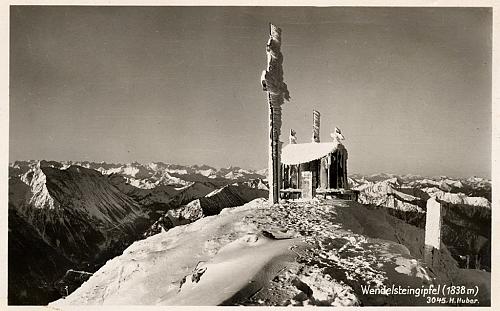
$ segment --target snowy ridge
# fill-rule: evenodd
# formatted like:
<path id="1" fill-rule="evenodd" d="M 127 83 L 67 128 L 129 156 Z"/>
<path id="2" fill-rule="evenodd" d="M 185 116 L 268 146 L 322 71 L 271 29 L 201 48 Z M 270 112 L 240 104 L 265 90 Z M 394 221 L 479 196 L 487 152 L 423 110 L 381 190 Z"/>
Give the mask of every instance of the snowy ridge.
<path id="1" fill-rule="evenodd" d="M 358 184 L 353 189 L 360 191 L 358 200 L 364 204 L 369 204 L 377 206 L 382 206 L 405 211 L 414 211 L 422 213 L 426 212 L 416 203 L 422 199 L 397 190 L 401 188 L 401 184 L 395 176 L 386 180 L 377 182 L 370 182 L 364 181 L 358 182 L 353 180 L 350 184 Z"/>
<path id="2" fill-rule="evenodd" d="M 482 197 L 469 197 L 462 193 L 454 193 L 446 192 L 442 190 L 435 187 L 430 188 L 423 188 L 422 190 L 428 193 L 430 196 L 435 197 L 440 200 L 446 202 L 453 204 L 464 204 L 481 207 L 491 208 L 491 203 L 486 198 Z"/>
<path id="3" fill-rule="evenodd" d="M 224 210 L 218 215 L 203 218 L 184 226 L 180 226 L 134 243 L 119 256 L 109 261 L 75 292 L 49 305 L 55 307 L 89 304 L 104 305 L 232 305 L 320 305 L 327 306 L 378 305 L 427 305 L 426 298 L 403 295 L 371 295 L 362 293 L 359 284 L 370 284 L 374 289 L 395 284 L 418 287 L 433 284 L 461 284 L 472 282 L 479 287 L 481 304 L 489 304 L 489 273 L 482 273 L 471 279 L 462 274 L 445 249 L 438 254 L 438 264 L 430 271 L 418 256 L 423 250 L 423 231 L 377 211 L 367 209 L 358 203 L 332 200 L 315 200 L 308 202 L 285 203 L 271 207 L 261 198 L 241 206 Z"/>
<path id="4" fill-rule="evenodd" d="M 206 217 L 186 226 L 181 226 L 134 243 L 124 251 L 123 255 L 111 260 L 78 289 L 69 296 L 50 304 L 54 306 L 60 306 L 70 304 L 133 304 L 170 305 L 169 300 L 175 296 L 181 287 L 181 281 L 188 274 L 196 269 L 200 260 L 207 260 L 229 241 L 220 236 L 221 224 L 229 225 L 223 230 L 233 231 L 240 235 L 247 229 L 239 227 L 240 214 L 254 207 L 260 201 L 256 201 L 241 207 L 227 210 L 219 216 Z M 199 252 L 195 257 L 193 251 Z"/>

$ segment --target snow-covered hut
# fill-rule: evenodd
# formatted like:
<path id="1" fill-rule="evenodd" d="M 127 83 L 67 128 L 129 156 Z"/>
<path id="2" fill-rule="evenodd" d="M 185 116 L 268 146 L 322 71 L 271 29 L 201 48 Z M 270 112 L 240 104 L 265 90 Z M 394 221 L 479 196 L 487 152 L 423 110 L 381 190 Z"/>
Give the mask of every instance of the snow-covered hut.
<path id="1" fill-rule="evenodd" d="M 323 143 L 319 142 L 319 112 L 313 111 L 313 135 L 311 143 L 298 143 L 293 130 L 290 133 L 290 142 L 282 149 L 281 160 L 281 174 L 282 186 L 282 194 L 301 193 L 300 189 L 303 189 L 302 180 L 303 172 L 311 172 L 312 178 L 311 185 L 314 193 L 340 193 L 348 190 L 347 167 L 348 151 L 341 142 L 344 138 L 339 129 L 335 127 L 335 133 L 331 134 L 333 141 Z"/>

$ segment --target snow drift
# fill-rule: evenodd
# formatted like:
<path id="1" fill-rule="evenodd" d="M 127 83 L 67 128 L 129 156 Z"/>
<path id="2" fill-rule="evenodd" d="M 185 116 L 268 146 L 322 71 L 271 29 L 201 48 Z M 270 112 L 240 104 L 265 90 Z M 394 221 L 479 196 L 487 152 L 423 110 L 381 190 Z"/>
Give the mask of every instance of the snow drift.
<path id="1" fill-rule="evenodd" d="M 55 308 L 70 305 L 120 305 L 124 304 L 157 305 L 321 305 L 339 306 L 360 305 L 428 305 L 425 298 L 405 295 L 377 295 L 363 294 L 359 284 L 369 284 L 375 288 L 395 284 L 417 288 L 429 284 L 471 284 L 479 286 L 480 305 L 489 305 L 489 273 L 477 271 L 473 275 L 458 268 L 446 249 L 436 254 L 438 264 L 430 270 L 422 261 L 424 242 L 423 230 L 406 224 L 382 211 L 370 210 L 358 203 L 341 200 L 319 200 L 283 203 L 269 207 L 266 200 L 258 199 L 240 207 L 225 209 L 218 215 L 206 217 L 184 226 L 179 226 L 133 244 L 120 256 L 111 260 L 78 289 L 68 296 L 49 304 Z"/>

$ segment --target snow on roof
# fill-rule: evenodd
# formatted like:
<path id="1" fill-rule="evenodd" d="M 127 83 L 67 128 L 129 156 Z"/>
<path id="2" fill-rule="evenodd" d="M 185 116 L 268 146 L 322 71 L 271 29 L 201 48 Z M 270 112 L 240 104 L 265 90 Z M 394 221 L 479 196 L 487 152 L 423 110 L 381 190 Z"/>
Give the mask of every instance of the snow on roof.
<path id="1" fill-rule="evenodd" d="M 338 144 L 332 142 L 327 143 L 313 143 L 293 144 L 289 144 L 285 146 L 282 150 L 281 161 L 284 164 L 288 165 L 304 163 L 319 159 L 333 152 L 337 149 Z"/>

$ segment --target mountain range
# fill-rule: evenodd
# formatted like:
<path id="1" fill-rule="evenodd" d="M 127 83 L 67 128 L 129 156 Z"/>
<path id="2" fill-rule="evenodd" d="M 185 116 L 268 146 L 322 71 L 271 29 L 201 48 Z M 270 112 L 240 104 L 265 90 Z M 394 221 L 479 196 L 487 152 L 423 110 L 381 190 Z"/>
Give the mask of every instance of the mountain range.
<path id="1" fill-rule="evenodd" d="M 9 164 L 9 257 L 8 276 L 9 304 L 44 304 L 69 294 L 109 260 L 120 254 L 134 242 L 219 213 L 225 208 L 240 206 L 257 198 L 266 198 L 268 194 L 267 170 L 256 171 L 233 167 L 218 169 L 204 165 L 184 166 L 159 162 L 149 163 L 108 164 L 103 162 L 43 161 L 17 161 Z M 469 264 L 467 258 L 476 258 L 478 268 L 490 270 L 491 228 L 491 181 L 477 177 L 456 179 L 443 176 L 429 178 L 416 175 L 399 176 L 392 174 L 360 175 L 349 175 L 349 187 L 359 191 L 359 202 L 371 209 L 381 209 L 415 227 L 423 228 L 425 224 L 425 203 L 430 196 L 436 197 L 445 207 L 443 238 L 453 257 L 463 267 Z"/>
<path id="2" fill-rule="evenodd" d="M 360 192 L 358 201 L 373 208 L 384 208 L 392 215 L 401 219 L 408 223 L 421 228 L 425 228 L 425 222 L 426 202 L 431 196 L 437 199 L 443 206 L 442 223 L 442 240 L 461 267 L 466 267 L 468 263 L 474 261 L 476 266 L 487 271 L 491 270 L 491 182 L 486 179 L 477 177 L 454 179 L 444 176 L 429 178 L 416 175 L 399 176 L 386 174 L 379 174 L 368 176 L 350 176 L 349 181 L 351 187 Z"/>
<path id="3" fill-rule="evenodd" d="M 84 162 L 18 161 L 9 165 L 9 304 L 44 304 L 67 293 L 66 283 L 60 282 L 70 269 L 90 273 L 94 272 L 108 260 L 119 254 L 131 243 L 143 237 L 164 214 L 197 199 L 202 199 L 206 214 L 216 213 L 224 207 L 240 205 L 256 197 L 267 196 L 266 187 L 262 180 L 253 178 L 263 177 L 255 172 L 233 167 L 218 170 L 207 166 L 184 166 L 155 163 L 143 165 L 138 163 L 114 164 Z M 203 198 L 216 190 L 220 191 L 219 195 Z"/>

